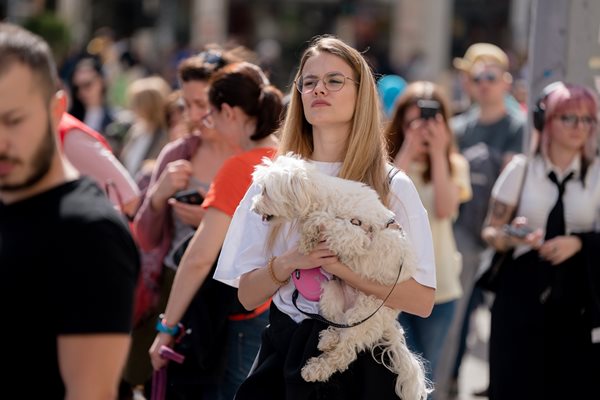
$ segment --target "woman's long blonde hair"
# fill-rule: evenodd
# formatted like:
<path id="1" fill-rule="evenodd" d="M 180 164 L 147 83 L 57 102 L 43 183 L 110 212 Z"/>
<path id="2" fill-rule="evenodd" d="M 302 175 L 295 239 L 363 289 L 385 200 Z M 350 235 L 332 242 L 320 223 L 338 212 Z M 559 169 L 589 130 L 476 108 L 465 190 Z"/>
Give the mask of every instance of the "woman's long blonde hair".
<path id="1" fill-rule="evenodd" d="M 378 193 L 384 204 L 388 204 L 389 184 L 386 172 L 387 159 L 385 142 L 381 123 L 379 101 L 374 78 L 371 69 L 363 56 L 358 51 L 337 38 L 329 36 L 315 37 L 303 54 L 294 81 L 300 78 L 306 61 L 319 53 L 328 53 L 341 58 L 353 69 L 354 78 L 358 83 L 357 101 L 355 107 L 350 133 L 347 141 L 339 177 L 362 182 L 369 185 Z M 291 90 L 291 96 L 285 120 L 280 131 L 281 139 L 277 154 L 285 154 L 291 151 L 308 159 L 312 155 L 314 148 L 312 133 L 312 127 L 305 118 L 300 94 L 295 88 Z"/>

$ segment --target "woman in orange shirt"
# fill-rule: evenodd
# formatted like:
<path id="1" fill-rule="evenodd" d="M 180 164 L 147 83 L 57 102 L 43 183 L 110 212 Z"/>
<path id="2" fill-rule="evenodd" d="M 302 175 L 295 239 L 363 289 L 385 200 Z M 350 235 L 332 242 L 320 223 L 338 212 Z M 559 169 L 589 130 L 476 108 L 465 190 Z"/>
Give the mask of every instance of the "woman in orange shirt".
<path id="1" fill-rule="evenodd" d="M 271 85 L 259 67 L 246 62 L 228 65 L 211 78 L 209 93 L 210 111 L 202 121 L 209 127 L 213 127 L 233 146 L 240 152 L 226 161 L 213 181 L 203 203 L 206 213 L 184 255 L 177 271 L 165 313 L 157 325 L 158 334 L 150 350 L 152 362 L 155 370 L 165 366 L 167 361 L 160 356 L 159 350 L 162 345 L 173 346 L 177 328 L 190 304 L 195 304 L 197 291 L 205 284 L 220 284 L 212 280 L 211 270 L 218 256 L 235 209 L 250 185 L 254 166 L 260 163 L 263 157 L 270 157 L 274 154 L 277 140 L 273 133 L 278 128 L 282 106 L 282 93 Z M 234 306 L 227 317 L 227 365 L 223 383 L 216 388 L 218 394 L 208 390 L 202 391 L 200 399 L 215 396 L 226 399 L 232 399 L 239 385 L 248 373 L 260 346 L 260 334 L 267 322 L 268 303 L 250 312 Z M 205 325 L 195 329 L 206 329 Z"/>

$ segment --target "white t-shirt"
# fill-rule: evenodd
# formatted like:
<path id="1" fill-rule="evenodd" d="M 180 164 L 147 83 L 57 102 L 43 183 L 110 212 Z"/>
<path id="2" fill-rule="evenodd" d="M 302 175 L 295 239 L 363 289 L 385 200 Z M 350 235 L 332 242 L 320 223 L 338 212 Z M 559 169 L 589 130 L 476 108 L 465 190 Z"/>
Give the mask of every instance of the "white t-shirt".
<path id="1" fill-rule="evenodd" d="M 527 159 L 522 154 L 514 157 L 502 172 L 495 184 L 492 191 L 492 197 L 498 201 L 513 206 L 518 203 L 516 216 L 523 216 L 527 218 L 527 225 L 532 228 L 545 230 L 548 217 L 558 198 L 558 190 L 556 186 L 548 177 L 549 171 L 554 171 L 560 182 L 571 172 L 575 172 L 573 178 L 566 183 L 563 199 L 566 233 L 600 230 L 600 163 L 598 157 L 588 167 L 584 186 L 581 181 L 581 159 L 577 156 L 566 170 L 562 171 L 540 156 L 531 159 L 527 168 L 527 174 L 520 201 L 518 196 Z M 515 248 L 514 257 L 518 256 L 530 250 L 529 246 L 522 245 Z"/>
<path id="2" fill-rule="evenodd" d="M 263 222 L 261 216 L 250 211 L 252 198 L 259 193 L 259 187 L 252 185 L 237 208 L 232 220 L 222 248 L 214 279 L 238 288 L 240 276 L 255 269 L 265 267 L 270 256 L 265 247 L 269 231 L 269 222 Z M 391 193 L 390 208 L 396 215 L 397 222 L 402 226 L 413 245 L 417 257 L 418 269 L 414 278 L 419 283 L 432 288 L 436 288 L 435 264 L 432 240 L 427 213 L 412 182 L 404 173 L 400 172 L 395 175 L 391 183 Z M 294 321 L 299 322 L 306 318 L 292 303 L 292 297 L 295 287 L 291 281 L 279 289 L 272 298 L 279 310 L 289 315 Z M 272 251 L 272 255 L 280 255 L 296 245 L 299 239 L 299 233 L 292 223 L 286 223 L 274 244 Z M 311 162 L 312 163 L 322 172 L 332 176 L 337 176 L 342 163 Z M 311 302 L 299 295 L 297 303 L 302 310 L 311 313 L 319 313 L 318 302 Z"/>

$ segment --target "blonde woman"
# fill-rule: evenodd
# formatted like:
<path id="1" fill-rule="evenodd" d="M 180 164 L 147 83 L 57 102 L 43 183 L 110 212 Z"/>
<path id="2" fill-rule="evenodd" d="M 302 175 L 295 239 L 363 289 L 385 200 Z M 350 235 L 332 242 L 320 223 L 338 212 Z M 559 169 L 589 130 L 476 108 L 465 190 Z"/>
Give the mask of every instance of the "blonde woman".
<path id="1" fill-rule="evenodd" d="M 362 182 L 371 186 L 397 215 L 398 219 L 414 243 L 420 267 L 414 278 L 398 284 L 393 289 L 361 278 L 338 260 L 323 242 L 308 254 L 299 254 L 297 245 L 298 233 L 292 224 L 284 225 L 282 229 L 274 231 L 250 210 L 251 199 L 257 192 L 257 187 L 251 187 L 237 209 L 229 228 L 214 278 L 239 288 L 238 297 L 247 310 L 256 308 L 272 296 L 270 324 L 265 330 L 255 368 L 237 392 L 236 399 L 302 399 L 317 398 L 338 399 L 357 398 L 380 399 L 397 398 L 395 391 L 396 376 L 373 358 L 370 352 L 362 352 L 346 372 L 336 374 L 324 383 L 307 383 L 300 377 L 300 370 L 308 358 L 319 353 L 316 347 L 319 333 L 326 325 L 313 319 L 307 319 L 292 303 L 293 284 L 289 278 L 294 270 L 320 266 L 329 274 L 364 292 L 384 299 L 392 291 L 386 305 L 426 317 L 431 311 L 434 297 L 435 277 L 432 243 L 426 212 L 413 185 L 406 175 L 398 173 L 391 180 L 380 121 L 377 93 L 371 70 L 361 53 L 334 37 L 321 37 L 315 39 L 304 53 L 297 72 L 285 122 L 281 130 L 280 155 L 292 151 L 311 161 L 324 173 Z M 318 303 L 299 297 L 298 307 L 308 312 L 319 313 Z"/>
<path id="2" fill-rule="evenodd" d="M 140 79 L 133 82 L 128 89 L 128 97 L 129 107 L 135 115 L 135 121 L 125 136 L 123 147 L 120 154 L 120 159 L 133 177 L 141 169 L 144 160 L 156 158 L 168 140 L 166 120 L 164 109 L 167 97 L 171 90 L 168 84 L 163 78 L 155 76 Z"/>

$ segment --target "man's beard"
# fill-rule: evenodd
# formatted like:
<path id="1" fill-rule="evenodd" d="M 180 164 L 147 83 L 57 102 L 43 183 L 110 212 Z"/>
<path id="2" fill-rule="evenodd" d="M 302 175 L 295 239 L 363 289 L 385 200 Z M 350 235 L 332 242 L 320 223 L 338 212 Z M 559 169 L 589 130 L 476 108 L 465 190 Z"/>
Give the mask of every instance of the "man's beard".
<path id="1" fill-rule="evenodd" d="M 56 150 L 55 133 L 53 132 L 50 119 L 48 117 L 46 132 L 47 133 L 35 152 L 31 162 L 32 169 L 32 173 L 22 182 L 10 184 L 0 184 L 0 191 L 8 192 L 21 190 L 29 188 L 33 186 L 46 176 L 51 167 L 52 161 Z M 18 164 L 25 164 L 21 159 L 10 158 L 6 155 L 0 154 L 0 161 L 6 161 Z"/>

